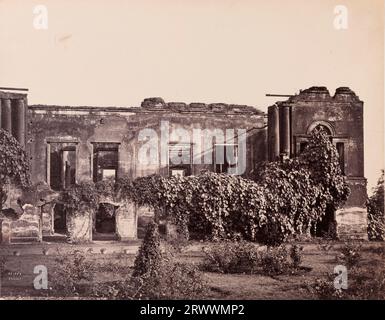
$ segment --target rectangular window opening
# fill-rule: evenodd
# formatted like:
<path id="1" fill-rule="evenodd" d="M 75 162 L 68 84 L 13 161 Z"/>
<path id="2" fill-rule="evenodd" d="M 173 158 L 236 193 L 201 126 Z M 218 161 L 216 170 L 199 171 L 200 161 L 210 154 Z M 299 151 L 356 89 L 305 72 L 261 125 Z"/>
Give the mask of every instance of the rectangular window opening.
<path id="1" fill-rule="evenodd" d="M 93 145 L 94 149 L 93 154 L 93 180 L 95 183 L 100 181 L 111 180 L 115 181 L 118 177 L 119 155 L 119 143 L 94 143 Z"/>

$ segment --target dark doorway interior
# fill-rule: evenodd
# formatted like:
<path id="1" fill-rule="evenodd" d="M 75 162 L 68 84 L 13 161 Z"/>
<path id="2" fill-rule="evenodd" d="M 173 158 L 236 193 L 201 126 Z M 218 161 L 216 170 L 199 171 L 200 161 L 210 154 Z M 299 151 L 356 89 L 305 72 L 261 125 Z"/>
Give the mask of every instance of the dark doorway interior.
<path id="1" fill-rule="evenodd" d="M 316 223 L 316 226 L 315 231 L 313 228 L 313 234 L 311 235 L 318 237 L 328 237 L 335 238 L 336 234 L 336 225 L 335 212 L 332 208 L 327 208 L 325 214 L 320 221 Z"/>
<path id="2" fill-rule="evenodd" d="M 54 210 L 54 231 L 55 233 L 64 234 L 67 232 L 66 217 L 66 213 L 63 204 L 58 203 L 58 204 L 55 205 Z"/>
<path id="3" fill-rule="evenodd" d="M 94 240 L 113 240 L 117 239 L 116 228 L 116 208 L 112 204 L 102 203 L 97 211 L 95 215 L 94 224 L 94 229 L 93 236 Z"/>

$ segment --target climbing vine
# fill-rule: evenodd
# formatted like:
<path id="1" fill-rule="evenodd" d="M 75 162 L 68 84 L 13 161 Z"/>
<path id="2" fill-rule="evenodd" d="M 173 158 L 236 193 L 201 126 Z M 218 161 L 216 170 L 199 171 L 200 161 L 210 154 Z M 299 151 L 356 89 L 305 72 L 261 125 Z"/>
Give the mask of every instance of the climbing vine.
<path id="1" fill-rule="evenodd" d="M 165 219 L 176 224 L 184 235 L 199 238 L 220 239 L 238 237 L 253 241 L 262 241 L 272 245 L 279 244 L 292 235 L 309 232 L 310 227 L 322 218 L 327 208 L 337 209 L 347 198 L 350 190 L 340 170 L 337 151 L 325 133 L 321 131 L 313 133 L 305 151 L 297 158 L 283 161 L 266 163 L 260 167 L 260 173 L 255 181 L 238 176 L 205 172 L 197 176 L 179 177 L 163 177 L 159 175 L 152 175 L 135 179 L 123 178 L 115 182 L 94 184 L 90 183 L 79 185 L 65 192 L 63 201 L 68 209 L 74 211 L 82 204 L 87 204 L 91 209 L 95 209 L 102 198 L 107 196 L 119 200 L 131 201 L 140 206 L 149 206 L 154 209 L 157 219 Z"/>
<path id="2" fill-rule="evenodd" d="M 26 153 L 19 143 L 11 134 L 4 130 L 0 129 L 0 202 L 0 209 L 2 209 L 7 197 L 7 185 L 12 183 L 22 188 L 26 188 L 30 186 L 29 165 Z"/>

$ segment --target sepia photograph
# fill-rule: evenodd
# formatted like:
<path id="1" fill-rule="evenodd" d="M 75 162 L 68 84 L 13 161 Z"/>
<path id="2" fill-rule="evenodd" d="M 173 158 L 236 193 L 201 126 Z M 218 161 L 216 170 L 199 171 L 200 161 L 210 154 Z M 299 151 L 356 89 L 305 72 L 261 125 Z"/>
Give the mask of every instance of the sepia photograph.
<path id="1" fill-rule="evenodd" d="M 209 315 L 245 318 L 252 313 L 245 301 L 278 300 L 385 300 L 384 129 L 384 0 L 109 0 L 1 0 L 0 11 L 0 300 L 116 300 L 134 302 L 136 319 L 154 316 L 158 319 Z"/>

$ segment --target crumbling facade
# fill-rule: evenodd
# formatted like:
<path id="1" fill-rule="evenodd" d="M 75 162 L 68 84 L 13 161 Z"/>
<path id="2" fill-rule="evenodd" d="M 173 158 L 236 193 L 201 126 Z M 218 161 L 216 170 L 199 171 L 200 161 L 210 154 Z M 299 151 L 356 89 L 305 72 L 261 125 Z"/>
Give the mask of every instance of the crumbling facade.
<path id="1" fill-rule="evenodd" d="M 43 183 L 51 189 L 53 193 L 57 193 L 81 181 L 97 181 L 125 176 L 132 178 L 157 173 L 164 175 L 193 175 L 205 170 L 220 172 L 232 172 L 246 175 L 254 170 L 260 162 L 268 160 L 272 161 L 283 156 L 296 156 L 304 147 L 311 131 L 320 126 L 324 127 L 330 135 L 340 154 L 341 167 L 352 189 L 352 194 L 344 208 L 338 211 L 333 219 L 337 220 L 339 234 L 361 237 L 366 233 L 366 183 L 363 170 L 364 159 L 363 148 L 363 103 L 349 88 L 339 88 L 333 97 L 325 87 L 313 87 L 268 108 L 268 115 L 253 107 L 239 105 L 191 103 L 166 103 L 160 98 L 145 99 L 140 107 L 75 107 L 36 105 L 28 106 L 26 95 L 1 92 L 1 128 L 10 131 L 26 149 L 31 158 L 31 174 L 33 183 Z M 138 218 L 152 213 L 147 209 L 127 204 L 113 204 L 117 208 L 114 216 L 107 220 L 101 213 L 89 218 L 85 223 L 72 221 L 71 225 L 78 225 L 76 232 L 87 241 L 102 239 L 133 239 L 138 236 L 137 229 Z M 70 226 L 62 205 L 53 201 L 46 201 L 38 209 L 36 215 L 38 235 L 35 239 L 39 241 L 45 237 L 55 237 L 66 232 Z M 11 224 L 6 226 L 8 242 L 17 242 L 20 238 L 20 230 Z"/>

